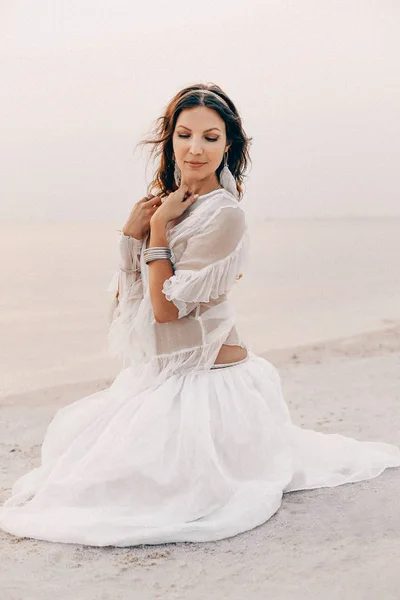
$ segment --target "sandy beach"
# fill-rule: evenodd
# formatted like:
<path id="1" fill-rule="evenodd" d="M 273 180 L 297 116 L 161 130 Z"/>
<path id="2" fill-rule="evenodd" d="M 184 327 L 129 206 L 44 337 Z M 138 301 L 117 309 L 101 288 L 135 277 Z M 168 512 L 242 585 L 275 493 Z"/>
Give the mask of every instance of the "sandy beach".
<path id="1" fill-rule="evenodd" d="M 7 1 L 1 3 L 0 192 L 0 512 L 16 481 L 47 459 L 52 476 L 42 488 L 22 521 L 7 524 L 20 534 L 103 543 L 177 539 L 177 523 L 185 539 L 202 539 L 258 526 L 222 541 L 119 547 L 60 543 L 15 536 L 0 528 L 0 600 L 400 600 L 400 466 L 358 483 L 284 493 L 279 509 L 280 490 L 360 479 L 395 461 L 400 442 L 400 189 L 400 68 L 400 2 L 201 2 L 50 2 Z M 152 316 L 148 294 L 136 314 L 117 321 L 137 332 L 138 350 L 152 348 L 164 358 L 175 347 L 180 363 L 200 354 L 219 347 L 227 333 L 222 318 L 235 316 L 235 328 L 242 345 L 277 368 L 254 358 L 245 365 L 167 381 L 159 393 L 146 394 L 135 377 L 137 371 L 148 381 L 145 365 L 136 371 L 110 353 L 109 330 L 120 259 L 120 233 L 126 224 L 140 225 L 151 200 L 140 215 L 133 206 L 151 192 L 178 187 L 179 181 L 208 199 L 211 217 L 189 230 L 188 246 L 177 230 L 172 261 L 181 259 L 187 268 L 215 263 L 198 281 L 190 272 L 177 279 L 177 304 L 207 299 L 210 283 L 218 306 L 201 320 L 156 327 L 158 336 L 147 328 Z M 240 278 L 230 272 L 244 246 L 233 248 L 242 230 L 241 218 L 226 206 L 215 212 L 210 199 L 220 199 L 217 182 L 237 196 L 249 227 L 249 260 Z M 231 312 L 218 295 L 233 279 Z M 114 348 L 136 346 L 116 327 Z M 169 320 L 169 307 L 160 302 L 158 321 Z M 368 444 L 357 444 L 320 434 L 341 434 Z M 316 434 L 291 427 L 282 399 L 286 400 L 293 423 Z M 66 419 L 57 419 L 43 448 L 49 426 L 62 408 Z M 157 224 L 177 213 L 170 203 Z M 207 257 L 196 256 L 207 242 Z M 36 485 L 34 475 L 21 482 Z"/>
<path id="2" fill-rule="evenodd" d="M 251 531 L 220 542 L 124 548 L 96 548 L 16 538 L 0 531 L 0 587 L 2 600 L 114 600 L 125 598 L 179 600 L 188 598 L 196 600 L 288 599 L 398 600 L 400 549 L 400 470 L 390 468 L 374 480 L 337 487 L 284 494 L 281 509 L 266 523 Z M 277 366 L 281 377 L 284 394 L 295 424 L 329 433 L 340 433 L 364 440 L 383 441 L 400 445 L 400 353 L 399 224 L 366 221 L 328 224 L 273 223 L 253 230 L 254 248 L 263 247 L 268 257 L 269 268 L 254 260 L 248 275 L 249 286 L 234 290 L 239 323 L 253 350 Z M 89 231 L 76 227 L 74 239 L 69 228 L 48 230 L 44 242 L 36 229 L 4 234 L 0 243 L 14 242 L 12 260 L 5 261 L 1 278 L 9 283 L 2 298 L 0 354 L 3 359 L 0 404 L 0 503 L 6 498 L 16 478 L 38 464 L 42 439 L 49 421 L 60 407 L 109 386 L 120 368 L 106 354 L 107 300 L 104 290 L 113 271 L 113 229 L 94 226 Z M 255 326 L 260 314 L 265 315 L 262 328 Z M 62 287 L 60 268 L 67 280 Z M 341 242 L 332 249 L 339 232 Z M 75 241 L 65 249 L 67 239 Z"/>

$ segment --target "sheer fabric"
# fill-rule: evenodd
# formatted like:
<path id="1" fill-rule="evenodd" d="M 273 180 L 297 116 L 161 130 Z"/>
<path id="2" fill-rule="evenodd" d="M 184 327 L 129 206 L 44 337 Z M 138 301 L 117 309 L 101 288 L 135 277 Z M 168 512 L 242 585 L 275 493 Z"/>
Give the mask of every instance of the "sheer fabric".
<path id="1" fill-rule="evenodd" d="M 172 374 L 192 372 L 211 368 L 222 345 L 226 343 L 245 347 L 235 327 L 235 313 L 227 294 L 238 279 L 248 256 L 248 232 L 244 213 L 235 198 L 223 188 L 201 196 L 167 232 L 168 245 L 171 249 L 175 273 L 164 283 L 163 292 L 168 300 L 174 303 L 178 310 L 178 320 L 166 323 L 157 323 L 154 317 L 149 291 L 148 268 L 144 261 L 143 254 L 148 238 L 142 242 L 121 234 L 119 243 L 120 257 L 119 273 L 115 274 L 108 289 L 115 293 L 118 280 L 120 289 L 118 304 L 113 313 L 109 336 L 109 346 L 111 354 L 122 358 L 126 366 L 131 366 L 140 370 L 149 369 L 159 382 Z"/>
<path id="2" fill-rule="evenodd" d="M 248 350 L 248 358 L 230 367 L 211 368 L 221 343 L 240 342 L 228 296 L 246 259 L 247 231 L 243 212 L 228 192 L 222 190 L 202 196 L 167 233 L 176 271 L 165 283 L 163 293 L 179 309 L 179 318 L 171 323 L 160 324 L 155 321 L 148 291 L 148 271 L 143 259 L 144 243 L 120 235 L 120 265 L 109 286 L 115 296 L 118 280 L 120 285 L 119 302 L 112 315 L 109 344 L 116 355 L 121 356 L 129 365 L 117 375 L 111 386 L 60 408 L 49 425 L 42 444 L 40 465 L 18 478 L 12 488 L 12 493 L 0 509 L 0 528 L 15 535 L 66 543 L 124 546 L 186 541 L 210 541 L 229 537 L 264 523 L 279 509 L 284 492 L 335 486 L 377 477 L 387 467 L 400 467 L 400 448 L 383 442 L 358 440 L 338 434 L 325 434 L 293 424 L 282 391 L 280 375 L 271 363 Z"/>

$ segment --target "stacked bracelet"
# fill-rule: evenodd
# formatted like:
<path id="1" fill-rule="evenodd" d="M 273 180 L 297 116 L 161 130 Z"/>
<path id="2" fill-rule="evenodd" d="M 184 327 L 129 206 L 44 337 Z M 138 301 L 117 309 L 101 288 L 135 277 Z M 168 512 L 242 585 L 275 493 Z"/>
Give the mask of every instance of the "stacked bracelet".
<path id="1" fill-rule="evenodd" d="M 150 262 L 155 260 L 166 259 L 171 261 L 172 254 L 169 247 L 151 247 L 153 248 L 148 248 L 144 250 L 143 254 L 146 265 Z"/>

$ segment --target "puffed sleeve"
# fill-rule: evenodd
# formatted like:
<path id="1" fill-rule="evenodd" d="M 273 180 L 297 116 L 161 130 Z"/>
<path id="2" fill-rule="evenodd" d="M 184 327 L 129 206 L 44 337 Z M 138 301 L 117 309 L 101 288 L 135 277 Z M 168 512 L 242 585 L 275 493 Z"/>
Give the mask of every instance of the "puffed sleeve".
<path id="1" fill-rule="evenodd" d="M 108 345 L 111 356 L 126 356 L 129 351 L 131 346 L 130 333 L 130 328 L 136 316 L 141 301 L 143 297 L 143 288 L 140 267 L 140 257 L 142 241 L 123 234 L 121 230 L 119 241 L 119 266 L 118 270 L 114 275 L 107 289 L 114 292 L 113 304 L 110 308 L 109 315 L 109 324 Z M 115 297 L 117 290 L 119 284 L 119 290 L 118 299 Z"/>
<path id="2" fill-rule="evenodd" d="M 163 292 L 168 300 L 173 302 L 178 309 L 178 319 L 187 315 L 201 302 L 207 302 L 229 292 L 238 277 L 248 253 L 248 233 L 245 218 L 245 214 L 241 208 L 228 206 L 223 207 L 204 224 L 198 232 L 189 239 L 180 259 L 174 265 L 175 273 L 163 283 Z"/>
<path id="3" fill-rule="evenodd" d="M 121 232 L 119 244 L 119 253 L 120 257 L 119 266 L 119 302 L 143 296 L 141 281 L 140 264 L 140 257 L 142 241 L 126 235 Z"/>
<path id="4" fill-rule="evenodd" d="M 141 298 L 143 294 L 140 269 L 140 257 L 142 241 L 124 234 L 120 231 L 120 236 L 118 244 L 119 256 L 119 265 L 118 269 L 113 275 L 105 291 L 113 293 L 112 303 L 110 307 L 109 318 L 109 322 L 112 321 L 116 307 L 121 302 L 136 298 Z M 118 297 L 117 299 L 117 292 L 119 288 Z"/>

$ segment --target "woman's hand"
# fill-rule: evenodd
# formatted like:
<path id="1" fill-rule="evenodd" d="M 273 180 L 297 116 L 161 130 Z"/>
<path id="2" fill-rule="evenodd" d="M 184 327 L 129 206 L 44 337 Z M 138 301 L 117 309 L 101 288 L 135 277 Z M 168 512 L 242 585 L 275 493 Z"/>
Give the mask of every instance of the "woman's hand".
<path id="1" fill-rule="evenodd" d="M 152 217 L 150 221 L 150 227 L 155 221 L 160 222 L 165 225 L 181 216 L 187 208 L 197 200 L 199 196 L 198 194 L 193 194 L 187 184 L 183 183 L 176 191 L 163 198 L 161 205 Z"/>
<path id="2" fill-rule="evenodd" d="M 162 204 L 161 197 L 151 194 L 143 198 L 136 202 L 131 211 L 127 220 L 122 228 L 122 232 L 126 235 L 131 236 L 137 239 L 143 239 L 150 229 L 150 221 L 152 217 Z"/>

